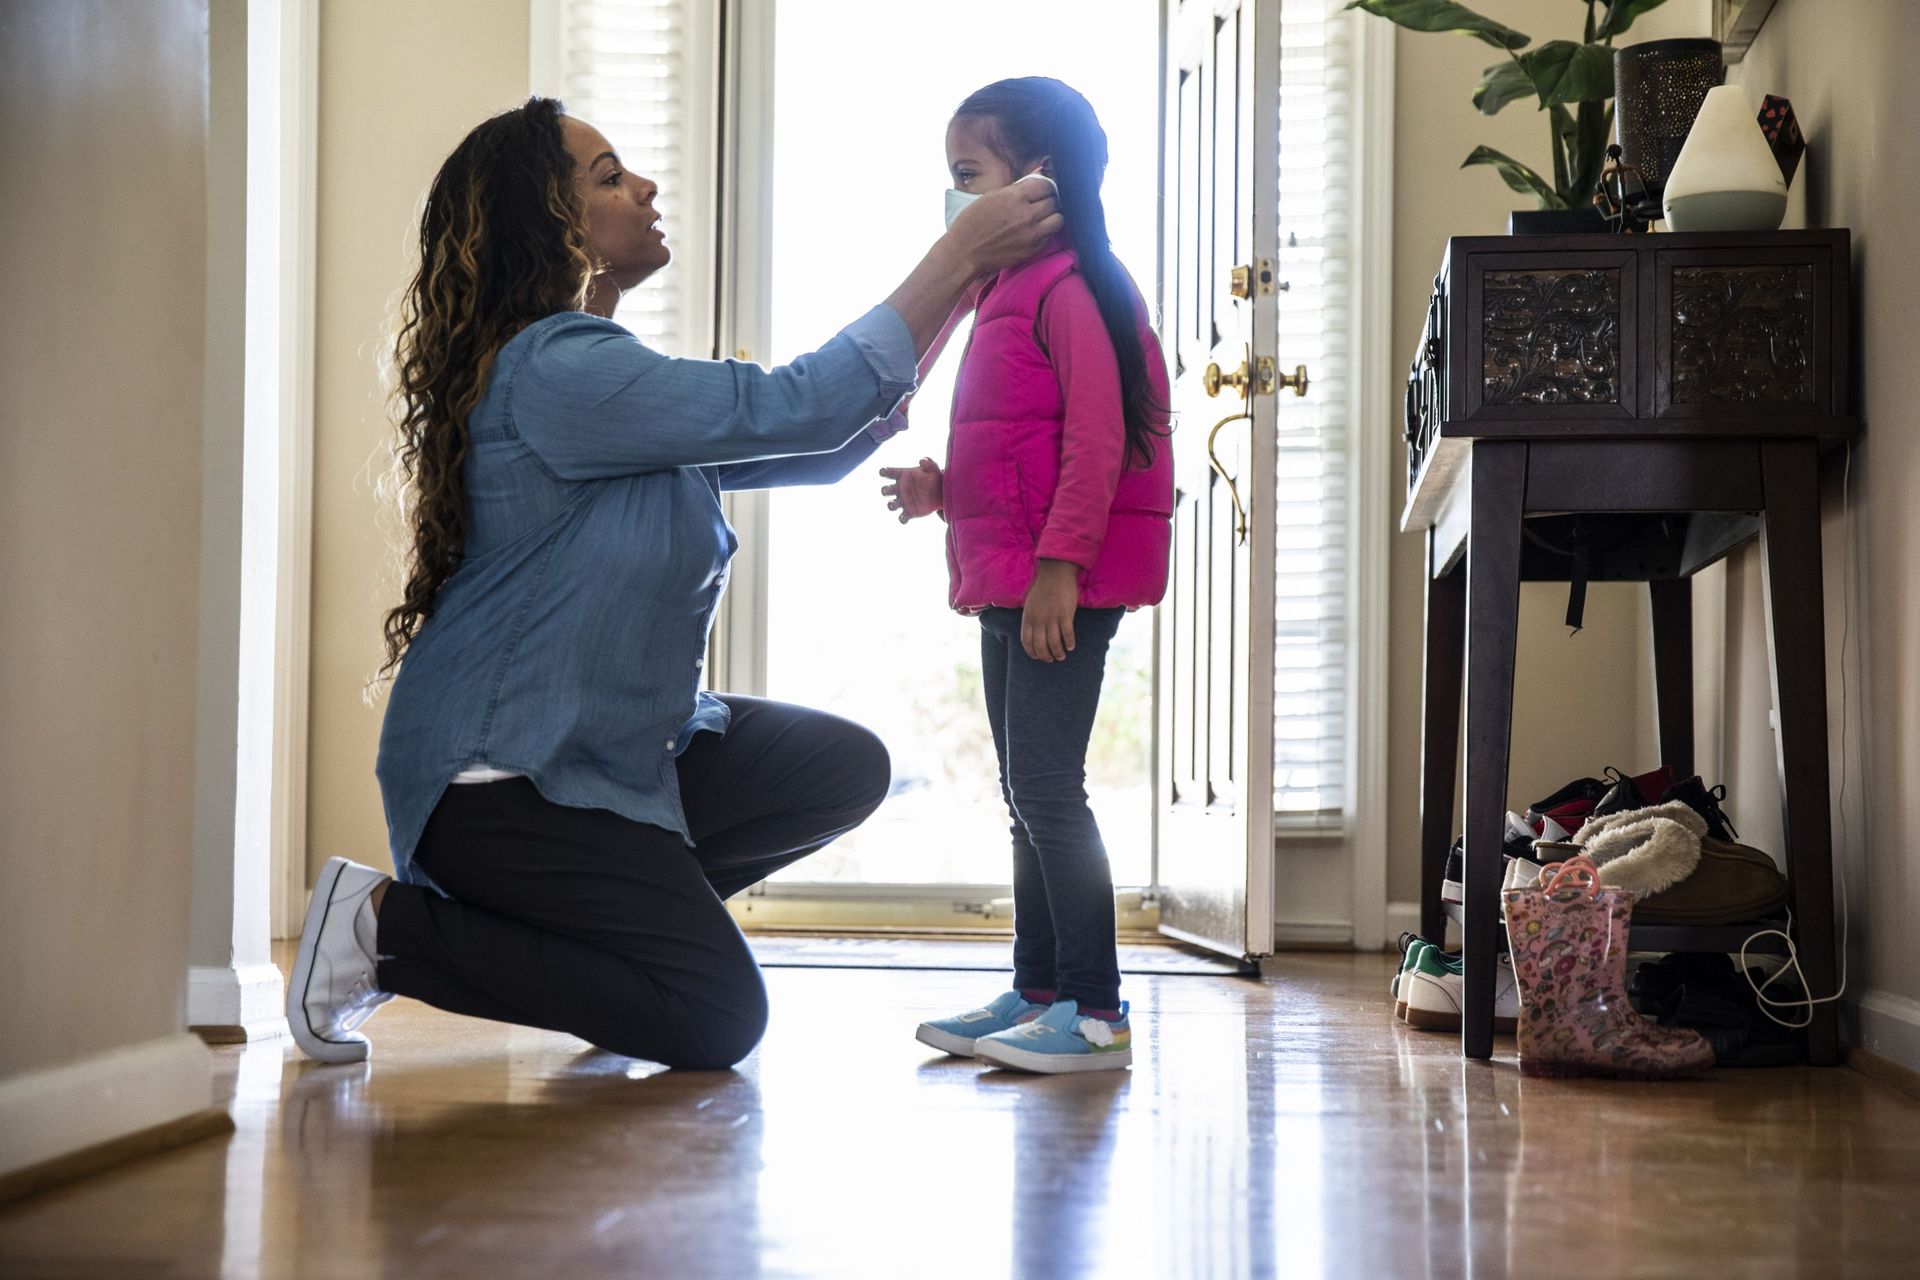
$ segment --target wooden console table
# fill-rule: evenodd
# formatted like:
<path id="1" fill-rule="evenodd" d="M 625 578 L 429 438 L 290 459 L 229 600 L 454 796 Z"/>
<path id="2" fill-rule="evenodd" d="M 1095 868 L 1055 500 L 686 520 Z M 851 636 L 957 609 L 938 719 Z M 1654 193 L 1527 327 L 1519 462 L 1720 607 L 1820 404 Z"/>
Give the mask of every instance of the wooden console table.
<path id="1" fill-rule="evenodd" d="M 1519 588 L 1523 580 L 1647 581 L 1654 624 L 1656 712 L 1662 761 L 1684 776 L 1693 773 L 1691 575 L 1756 536 L 1762 548 L 1794 935 L 1811 996 L 1831 995 L 1835 981 L 1818 476 L 1819 455 L 1858 430 L 1848 411 L 1849 234 L 1845 230 L 1765 233 L 1475 237 L 1451 239 L 1407 386 L 1408 498 L 1401 528 L 1427 534 L 1421 829 L 1423 935 L 1441 936 L 1440 880 L 1452 835 L 1463 669 L 1466 694 L 1464 960 L 1464 1055 L 1490 1057 Z M 1643 950 L 1736 950 L 1758 923 L 1709 928 L 1635 926 L 1631 945 Z M 1811 1062 L 1837 1061 L 1835 1006 L 1818 1005 L 1808 1035 Z"/>

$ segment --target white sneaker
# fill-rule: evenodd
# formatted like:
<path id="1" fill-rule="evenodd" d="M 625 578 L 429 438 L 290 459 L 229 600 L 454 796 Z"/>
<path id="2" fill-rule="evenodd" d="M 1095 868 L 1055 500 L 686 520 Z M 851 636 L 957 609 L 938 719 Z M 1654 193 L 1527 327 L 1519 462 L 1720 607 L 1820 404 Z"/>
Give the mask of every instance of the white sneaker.
<path id="1" fill-rule="evenodd" d="M 1464 977 L 1450 972 L 1436 975 L 1424 969 L 1414 969 L 1403 980 L 1403 994 L 1407 1000 L 1406 1021 L 1410 1027 L 1432 1030 L 1456 1030 L 1460 1029 L 1464 1005 Z M 1494 1009 L 1494 1029 L 1497 1034 L 1512 1034 L 1516 1029 L 1519 1006 L 1517 985 L 1510 957 L 1504 953 L 1499 956 L 1496 975 Z"/>
<path id="2" fill-rule="evenodd" d="M 373 869 L 338 857 L 328 860 L 318 878 L 305 919 L 298 954 L 287 992 L 287 1021 L 298 1046 L 310 1056 L 327 1063 L 359 1062 L 369 1057 L 370 1043 L 356 1029 L 393 996 L 378 989 L 375 969 L 376 959 L 356 928 L 356 917 L 365 909 L 371 922 L 370 894 L 390 878 Z"/>

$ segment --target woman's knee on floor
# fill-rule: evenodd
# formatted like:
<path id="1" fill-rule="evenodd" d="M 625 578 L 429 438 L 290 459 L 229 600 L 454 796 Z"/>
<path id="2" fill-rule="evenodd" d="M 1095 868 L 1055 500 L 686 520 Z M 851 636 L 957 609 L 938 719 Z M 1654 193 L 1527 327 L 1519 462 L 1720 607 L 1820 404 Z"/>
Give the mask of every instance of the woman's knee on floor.
<path id="1" fill-rule="evenodd" d="M 648 983 L 644 999 L 635 1001 L 644 1007 L 627 1017 L 611 1036 L 597 1041 L 602 1048 L 683 1070 L 728 1070 L 749 1055 L 763 1037 L 768 1021 L 768 999 L 757 966 L 749 959 L 750 973 L 744 970 L 721 985 L 696 992 L 660 991 L 657 984 Z"/>

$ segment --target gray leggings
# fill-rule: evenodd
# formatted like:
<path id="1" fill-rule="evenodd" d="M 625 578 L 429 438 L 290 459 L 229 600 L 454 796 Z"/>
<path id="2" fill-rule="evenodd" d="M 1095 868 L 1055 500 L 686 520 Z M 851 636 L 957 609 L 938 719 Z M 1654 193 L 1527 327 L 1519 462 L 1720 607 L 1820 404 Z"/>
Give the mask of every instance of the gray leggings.
<path id="1" fill-rule="evenodd" d="M 553 805 L 525 778 L 450 787 L 434 810 L 414 858 L 448 897 L 396 882 L 385 896 L 378 932 L 380 986 L 453 1012 L 571 1033 L 613 1052 L 686 1068 L 725 1069 L 749 1054 L 765 1031 L 768 1002 L 758 966 L 722 901 L 861 824 L 885 798 L 891 774 L 887 751 L 870 730 L 830 714 L 766 700 L 727 695 L 733 722 L 725 735 L 699 734 L 678 761 L 683 806 L 695 848 L 673 833 L 605 811 Z"/>

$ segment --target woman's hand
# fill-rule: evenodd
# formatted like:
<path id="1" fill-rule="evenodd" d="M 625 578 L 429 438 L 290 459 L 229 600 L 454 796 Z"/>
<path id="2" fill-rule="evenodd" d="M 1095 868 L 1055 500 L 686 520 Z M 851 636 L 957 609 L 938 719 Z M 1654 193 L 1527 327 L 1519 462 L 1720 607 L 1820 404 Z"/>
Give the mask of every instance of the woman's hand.
<path id="1" fill-rule="evenodd" d="M 983 195 L 960 213 L 944 237 L 969 266 L 975 279 L 1034 258 L 1047 241 L 1065 226 L 1057 210 L 1057 189 L 1051 180 L 1031 176 Z"/>
<path id="2" fill-rule="evenodd" d="M 880 490 L 888 499 L 888 509 L 899 513 L 899 522 L 906 525 L 911 519 L 933 514 L 941 509 L 943 498 L 943 482 L 941 469 L 928 458 L 922 458 L 915 468 L 882 467 L 878 472 L 890 482 Z"/>
<path id="3" fill-rule="evenodd" d="M 980 277 L 1032 258 L 1065 224 L 1056 210 L 1055 192 L 1050 182 L 1022 180 L 988 193 L 968 206 L 887 301 L 906 323 L 918 356 L 926 355 L 964 292 Z"/>
<path id="4" fill-rule="evenodd" d="M 1023 648 L 1030 657 L 1043 662 L 1063 661 L 1075 646 L 1073 624 L 1078 602 L 1079 566 L 1069 561 L 1042 558 L 1037 563 L 1036 575 L 1024 602 L 1021 637 Z"/>

